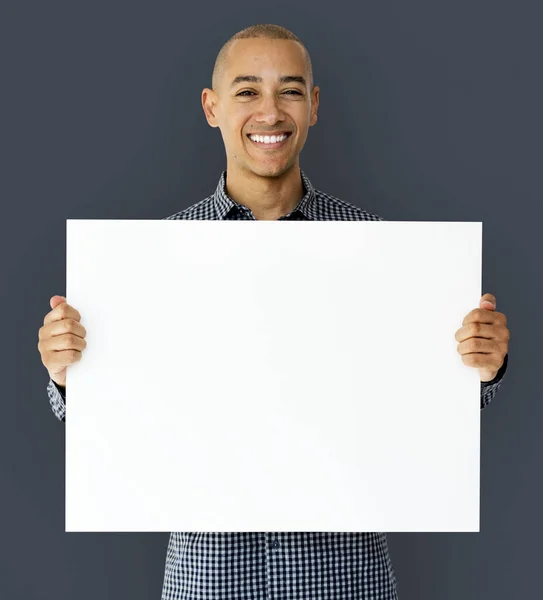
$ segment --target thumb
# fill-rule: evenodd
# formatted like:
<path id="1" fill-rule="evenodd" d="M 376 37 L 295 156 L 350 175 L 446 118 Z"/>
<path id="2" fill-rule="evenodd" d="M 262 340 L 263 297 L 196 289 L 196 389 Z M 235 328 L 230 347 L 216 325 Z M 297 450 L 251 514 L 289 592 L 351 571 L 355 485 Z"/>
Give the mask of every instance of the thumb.
<path id="1" fill-rule="evenodd" d="M 52 297 L 51 296 L 50 303 L 51 309 L 53 309 L 57 306 L 63 302 L 66 302 L 66 298 L 63 296 L 56 295 Z"/>
<path id="2" fill-rule="evenodd" d="M 482 296 L 480 302 L 480 308 L 481 308 L 489 310 L 495 310 L 496 306 L 496 297 L 491 294 L 487 293 Z"/>

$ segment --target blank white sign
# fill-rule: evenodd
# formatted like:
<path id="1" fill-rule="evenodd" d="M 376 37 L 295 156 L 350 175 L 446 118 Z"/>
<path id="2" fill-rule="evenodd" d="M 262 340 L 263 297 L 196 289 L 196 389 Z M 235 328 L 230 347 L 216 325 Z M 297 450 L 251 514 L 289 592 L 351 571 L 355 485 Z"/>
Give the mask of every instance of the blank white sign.
<path id="1" fill-rule="evenodd" d="M 462 364 L 455 335 L 467 313 L 478 307 L 481 292 L 482 222 L 443 222 L 68 220 L 67 225 L 67 302 L 79 310 L 88 337 L 81 361 L 68 367 L 66 434 L 66 531 L 479 531 L 480 389 L 478 370 Z"/>

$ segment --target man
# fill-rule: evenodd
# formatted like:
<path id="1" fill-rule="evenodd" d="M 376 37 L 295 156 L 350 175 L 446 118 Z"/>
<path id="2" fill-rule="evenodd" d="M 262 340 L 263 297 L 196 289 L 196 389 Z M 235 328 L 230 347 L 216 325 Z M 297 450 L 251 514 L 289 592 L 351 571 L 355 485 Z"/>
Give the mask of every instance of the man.
<path id="1" fill-rule="evenodd" d="M 220 128 L 226 150 L 227 168 L 222 174 L 214 194 L 167 219 L 256 220 L 383 220 L 378 216 L 315 189 L 299 165 L 299 155 L 304 145 L 309 127 L 316 123 L 320 89 L 314 85 L 310 57 L 300 40 L 286 29 L 273 25 L 257 25 L 237 33 L 223 46 L 216 60 L 211 89 L 202 91 L 202 105 L 209 125 Z M 284 598 L 316 600 L 332 598 L 385 600 L 397 598 L 396 581 L 384 533 L 233 532 L 229 533 L 172 532 L 167 551 L 162 600 L 199 598 L 224 600 Z M 506 368 L 509 335 L 504 314 L 495 311 L 495 297 L 485 293 L 479 307 L 469 313 L 456 333 L 459 354 L 466 365 L 480 369 L 482 409 L 494 398 Z M 86 343 L 80 313 L 60 296 L 55 296 L 39 334 L 39 349 L 51 379 L 47 389 L 52 409 L 59 419 L 65 420 L 65 386 L 67 366 L 80 359 Z"/>

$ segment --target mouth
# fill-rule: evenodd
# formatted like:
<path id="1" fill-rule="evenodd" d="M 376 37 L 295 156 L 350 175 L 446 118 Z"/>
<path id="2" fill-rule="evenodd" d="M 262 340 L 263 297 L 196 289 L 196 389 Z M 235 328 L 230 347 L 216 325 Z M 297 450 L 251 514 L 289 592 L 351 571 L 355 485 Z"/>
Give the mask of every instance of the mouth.
<path id="1" fill-rule="evenodd" d="M 257 136 L 258 139 L 251 139 L 250 134 L 247 134 L 247 137 L 252 144 L 260 149 L 269 150 L 282 148 L 285 145 L 292 134 L 292 132 L 287 132 L 278 135 L 270 136 Z M 272 142 L 272 138 L 279 138 L 279 141 Z"/>

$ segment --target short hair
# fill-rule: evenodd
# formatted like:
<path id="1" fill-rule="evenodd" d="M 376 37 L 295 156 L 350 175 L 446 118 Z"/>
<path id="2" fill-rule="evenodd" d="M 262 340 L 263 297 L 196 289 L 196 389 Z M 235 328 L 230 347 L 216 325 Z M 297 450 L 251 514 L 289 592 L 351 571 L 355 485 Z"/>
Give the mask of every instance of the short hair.
<path id="1" fill-rule="evenodd" d="M 229 38 L 219 51 L 215 63 L 212 76 L 212 88 L 216 90 L 225 65 L 229 48 L 235 40 L 242 39 L 267 38 L 268 39 L 283 39 L 295 41 L 302 47 L 308 67 L 309 75 L 309 89 L 313 89 L 313 75 L 311 59 L 308 51 L 300 39 L 291 31 L 279 25 L 271 24 L 257 24 L 246 28 L 238 32 Z"/>

